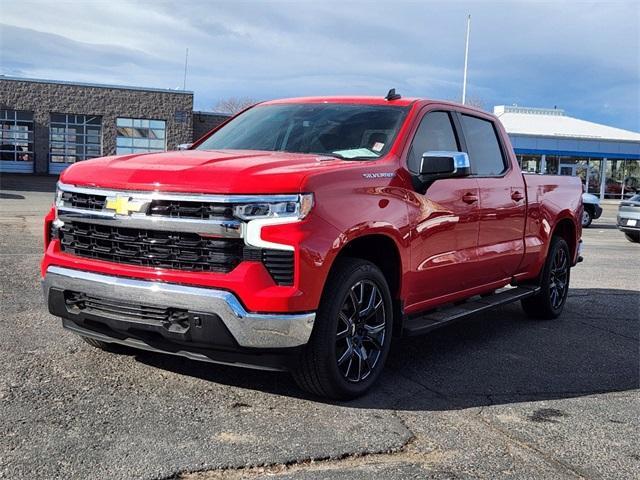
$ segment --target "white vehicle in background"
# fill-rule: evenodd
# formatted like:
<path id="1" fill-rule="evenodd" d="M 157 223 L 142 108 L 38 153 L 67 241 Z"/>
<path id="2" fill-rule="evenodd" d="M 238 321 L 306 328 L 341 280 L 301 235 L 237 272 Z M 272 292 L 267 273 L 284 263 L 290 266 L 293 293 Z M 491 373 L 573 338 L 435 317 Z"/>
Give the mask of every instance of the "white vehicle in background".
<path id="1" fill-rule="evenodd" d="M 589 227 L 593 220 L 597 219 L 601 216 L 602 212 L 602 208 L 600 205 L 600 199 L 595 195 L 587 193 L 582 193 L 583 208 L 582 223 L 582 227 L 585 228 Z"/>

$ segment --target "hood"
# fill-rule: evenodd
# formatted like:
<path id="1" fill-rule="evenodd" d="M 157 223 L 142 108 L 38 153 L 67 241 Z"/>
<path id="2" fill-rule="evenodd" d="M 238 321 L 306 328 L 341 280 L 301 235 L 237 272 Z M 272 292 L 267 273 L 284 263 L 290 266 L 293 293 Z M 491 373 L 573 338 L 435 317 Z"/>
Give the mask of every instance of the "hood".
<path id="1" fill-rule="evenodd" d="M 600 202 L 600 198 L 595 195 L 587 193 L 583 193 L 582 195 L 582 199 L 583 203 L 588 204 L 599 204 Z"/>
<path id="2" fill-rule="evenodd" d="M 60 176 L 61 182 L 69 184 L 128 190 L 156 190 L 195 193 L 243 194 L 260 193 L 299 193 L 304 177 L 316 171 L 342 167 L 352 162 L 314 154 L 298 154 L 282 152 L 242 151 L 225 150 L 221 151 L 186 150 L 177 151 L 105 157 L 79 162 L 66 169 Z"/>

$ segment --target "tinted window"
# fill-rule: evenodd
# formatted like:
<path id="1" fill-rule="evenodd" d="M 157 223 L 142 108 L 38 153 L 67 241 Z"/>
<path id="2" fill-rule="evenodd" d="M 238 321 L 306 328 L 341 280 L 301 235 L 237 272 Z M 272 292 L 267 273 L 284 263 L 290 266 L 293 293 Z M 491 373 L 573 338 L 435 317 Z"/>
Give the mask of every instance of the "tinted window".
<path id="1" fill-rule="evenodd" d="M 382 156 L 390 149 L 406 113 L 406 108 L 391 106 L 358 105 L 344 104 L 273 104 L 256 106 L 237 116 L 206 139 L 197 149 L 202 150 L 234 149 L 245 150 L 281 151 L 299 153 L 327 154 L 349 159 L 373 159 Z"/>
<path id="2" fill-rule="evenodd" d="M 449 114 L 445 112 L 431 112 L 424 116 L 413 139 L 408 155 L 407 163 L 410 171 L 415 172 L 419 172 L 422 155 L 426 152 L 431 151 L 459 151 L 459 149 Z"/>
<path id="3" fill-rule="evenodd" d="M 474 173 L 480 175 L 496 175 L 502 173 L 505 169 L 505 165 L 496 132 L 492 122 L 478 118 L 465 115 L 462 115 L 462 123 L 469 156 Z"/>

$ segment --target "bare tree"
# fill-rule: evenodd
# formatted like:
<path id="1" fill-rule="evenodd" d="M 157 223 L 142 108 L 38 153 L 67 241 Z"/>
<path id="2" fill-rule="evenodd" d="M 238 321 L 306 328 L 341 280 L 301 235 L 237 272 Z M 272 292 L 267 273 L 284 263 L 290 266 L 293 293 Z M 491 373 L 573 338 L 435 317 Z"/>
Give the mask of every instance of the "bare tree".
<path id="1" fill-rule="evenodd" d="M 248 97 L 228 97 L 230 98 L 221 99 L 216 103 L 214 107 L 214 111 L 222 113 L 235 114 L 249 106 L 254 104 L 258 102 L 256 99 Z"/>
<path id="2" fill-rule="evenodd" d="M 465 104 L 465 105 L 487 111 L 486 110 L 484 101 L 482 98 L 478 97 L 467 97 Z"/>
<path id="3" fill-rule="evenodd" d="M 488 111 L 486 108 L 486 103 L 481 97 L 473 96 L 467 96 L 465 103 L 465 105 L 473 108 L 477 108 L 481 110 Z M 452 102 L 459 103 L 461 102 L 460 97 L 445 97 L 444 99 Z"/>

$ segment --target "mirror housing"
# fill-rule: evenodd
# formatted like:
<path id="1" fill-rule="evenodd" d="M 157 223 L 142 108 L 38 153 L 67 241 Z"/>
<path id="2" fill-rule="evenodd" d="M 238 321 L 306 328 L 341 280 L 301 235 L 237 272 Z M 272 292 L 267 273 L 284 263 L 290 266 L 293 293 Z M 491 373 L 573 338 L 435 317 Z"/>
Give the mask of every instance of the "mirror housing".
<path id="1" fill-rule="evenodd" d="M 437 178 L 459 177 L 470 175 L 470 160 L 466 152 L 446 151 L 430 151 L 424 153 L 421 160 L 420 175 L 426 177 L 430 177 L 437 176 Z"/>
<path id="2" fill-rule="evenodd" d="M 190 149 L 193 144 L 194 143 L 185 143 L 177 145 L 177 150 L 186 150 Z"/>
<path id="3" fill-rule="evenodd" d="M 470 161 L 467 153 L 455 151 L 429 151 L 422 154 L 419 174 L 413 176 L 414 186 L 417 191 L 424 193 L 433 182 L 439 179 L 462 177 L 467 176 L 471 174 Z"/>

